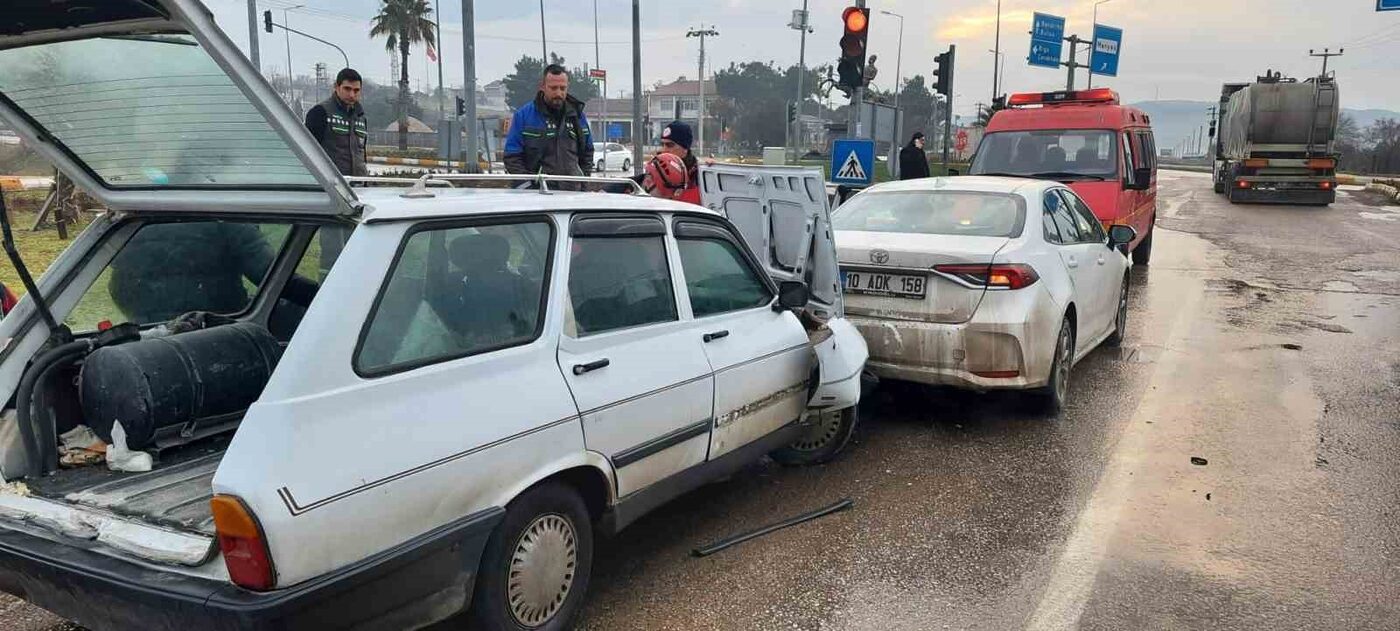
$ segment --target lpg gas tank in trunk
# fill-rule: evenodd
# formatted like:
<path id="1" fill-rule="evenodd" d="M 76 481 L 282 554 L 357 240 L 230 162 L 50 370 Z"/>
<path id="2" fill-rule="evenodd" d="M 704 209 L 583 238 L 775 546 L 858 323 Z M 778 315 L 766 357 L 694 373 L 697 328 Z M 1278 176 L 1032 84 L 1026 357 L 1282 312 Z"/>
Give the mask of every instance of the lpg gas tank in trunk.
<path id="1" fill-rule="evenodd" d="M 855 231 L 838 231 L 836 237 L 845 293 L 846 311 L 852 315 L 903 320 L 956 324 L 968 321 L 975 313 L 986 291 L 985 287 L 961 281 L 956 274 L 936 271 L 935 267 L 951 265 L 989 265 L 995 256 L 1011 239 L 1004 237 L 963 236 Z"/>

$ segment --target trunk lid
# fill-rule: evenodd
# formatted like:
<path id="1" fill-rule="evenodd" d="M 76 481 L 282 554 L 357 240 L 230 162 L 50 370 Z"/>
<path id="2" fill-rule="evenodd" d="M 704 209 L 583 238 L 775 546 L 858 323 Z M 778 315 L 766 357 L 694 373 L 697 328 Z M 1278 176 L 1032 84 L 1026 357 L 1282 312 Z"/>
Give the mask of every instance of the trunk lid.
<path id="1" fill-rule="evenodd" d="M 844 281 L 851 274 L 888 274 L 926 278 L 925 294 L 922 299 L 849 292 L 846 296 L 846 308 L 850 314 L 889 319 L 949 323 L 967 322 L 976 311 L 987 289 L 958 280 L 956 276 L 933 271 L 935 266 L 959 264 L 990 264 L 997 253 L 1012 240 L 1006 237 L 972 236 L 854 231 L 838 231 L 837 235 L 839 260 Z"/>
<path id="2" fill-rule="evenodd" d="M 825 183 L 819 169 L 799 167 L 780 167 L 715 164 L 700 167 L 702 205 L 725 215 L 735 226 L 770 276 L 777 281 L 801 281 L 807 283 L 811 291 L 808 309 L 823 318 L 838 318 L 845 314 Z"/>
<path id="3" fill-rule="evenodd" d="M 113 210 L 136 212 L 291 212 L 312 215 L 354 215 L 359 205 L 347 183 L 302 123 L 214 22 L 211 12 L 196 0 L 74 0 L 55 5 L 51 0 L 14 0 L 7 5 L 5 24 L 0 25 L 0 119 L 80 186 Z"/>

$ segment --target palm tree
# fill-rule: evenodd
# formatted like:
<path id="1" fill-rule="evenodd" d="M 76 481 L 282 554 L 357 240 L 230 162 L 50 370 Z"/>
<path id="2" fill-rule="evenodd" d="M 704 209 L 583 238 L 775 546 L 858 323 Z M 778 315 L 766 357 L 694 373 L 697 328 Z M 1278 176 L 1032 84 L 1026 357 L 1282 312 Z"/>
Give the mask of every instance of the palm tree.
<path id="1" fill-rule="evenodd" d="M 435 46 L 433 11 L 427 0 L 382 0 L 380 11 L 372 20 L 371 37 L 387 37 L 386 50 L 400 52 L 399 98 L 397 103 L 399 148 L 407 150 L 407 106 L 410 97 L 408 73 L 408 63 L 411 45 L 422 42 L 429 46 Z"/>

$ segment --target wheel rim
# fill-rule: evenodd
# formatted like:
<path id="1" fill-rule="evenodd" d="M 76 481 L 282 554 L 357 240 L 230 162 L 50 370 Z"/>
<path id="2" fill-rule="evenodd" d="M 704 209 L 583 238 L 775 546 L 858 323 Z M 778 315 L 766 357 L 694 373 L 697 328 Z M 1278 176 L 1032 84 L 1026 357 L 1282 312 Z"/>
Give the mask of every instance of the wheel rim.
<path id="1" fill-rule="evenodd" d="M 577 541 L 573 525 L 568 519 L 556 514 L 538 516 L 522 533 L 515 545 L 508 570 L 507 599 L 512 615 L 520 625 L 530 628 L 536 628 L 546 623 L 561 609 L 571 590 L 577 562 Z"/>
<path id="2" fill-rule="evenodd" d="M 817 421 L 803 435 L 791 444 L 790 448 L 801 451 L 818 451 L 827 445 L 838 436 L 842 420 L 842 412 L 838 411 L 822 411 Z"/>
<path id="3" fill-rule="evenodd" d="M 1057 353 L 1058 363 L 1056 367 L 1057 377 L 1055 391 L 1057 398 L 1062 402 L 1066 400 L 1069 379 L 1072 362 L 1072 338 L 1068 326 L 1062 329 Z"/>

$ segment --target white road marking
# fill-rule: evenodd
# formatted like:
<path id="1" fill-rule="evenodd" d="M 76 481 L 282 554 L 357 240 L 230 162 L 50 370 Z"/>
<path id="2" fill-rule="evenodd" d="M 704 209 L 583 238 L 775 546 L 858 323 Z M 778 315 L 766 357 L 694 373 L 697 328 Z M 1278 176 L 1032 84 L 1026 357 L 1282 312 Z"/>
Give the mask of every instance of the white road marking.
<path id="1" fill-rule="evenodd" d="M 1181 349 L 1191 321 L 1199 312 L 1204 293 L 1204 283 L 1192 281 L 1192 289 L 1178 299 L 1177 307 L 1163 352 L 1153 371 L 1142 400 L 1120 437 L 1111 457 L 1084 509 L 1079 513 L 1075 526 L 1053 570 L 1039 603 L 1026 628 L 1031 631 L 1058 631 L 1076 628 L 1092 590 L 1096 577 L 1117 529 L 1120 513 L 1132 496 L 1133 473 L 1147 452 L 1150 426 L 1146 421 L 1157 420 L 1160 411 L 1170 411 L 1175 394 L 1152 386 L 1181 368 Z"/>

